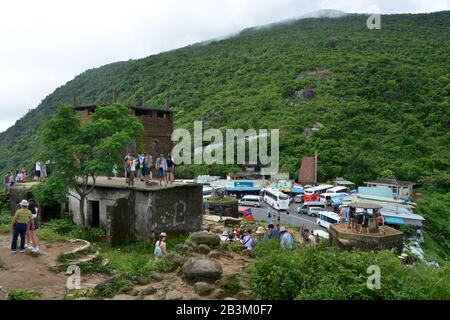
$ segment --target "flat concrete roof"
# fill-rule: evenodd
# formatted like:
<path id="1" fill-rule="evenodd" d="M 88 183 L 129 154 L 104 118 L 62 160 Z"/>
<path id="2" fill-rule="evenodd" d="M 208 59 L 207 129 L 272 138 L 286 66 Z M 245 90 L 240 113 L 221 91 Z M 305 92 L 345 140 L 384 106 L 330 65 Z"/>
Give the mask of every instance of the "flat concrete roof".
<path id="1" fill-rule="evenodd" d="M 159 180 L 153 179 L 152 183 L 148 185 L 136 178 L 135 177 L 134 183 L 134 187 L 131 187 L 131 189 L 141 191 L 156 191 L 186 186 L 202 186 L 201 184 L 195 183 L 187 183 L 179 182 L 175 181 L 173 184 L 169 184 L 163 187 L 159 185 Z M 97 177 L 96 181 L 95 186 L 99 188 L 108 188 L 124 190 L 128 190 L 130 189 L 124 177 L 112 177 L 109 179 L 106 177 Z M 89 185 L 92 185 L 92 178 L 88 182 Z"/>

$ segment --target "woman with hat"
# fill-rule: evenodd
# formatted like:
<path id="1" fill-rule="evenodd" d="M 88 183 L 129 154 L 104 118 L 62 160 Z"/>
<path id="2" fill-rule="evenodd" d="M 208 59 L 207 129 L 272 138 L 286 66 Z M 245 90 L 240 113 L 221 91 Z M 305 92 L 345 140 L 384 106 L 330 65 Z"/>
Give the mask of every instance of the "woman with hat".
<path id="1" fill-rule="evenodd" d="M 27 243 L 26 247 L 30 249 L 31 249 L 31 251 L 35 253 L 39 252 L 39 240 L 37 234 L 37 230 L 39 227 L 39 209 L 36 204 L 33 198 L 28 201 L 28 208 L 32 214 L 32 219 L 33 223 L 29 225 L 26 236 L 27 240 L 26 243 Z M 28 245 L 30 244 L 30 239 L 31 241 L 32 246 Z"/>
<path id="2" fill-rule="evenodd" d="M 166 255 L 167 251 L 166 242 L 167 234 L 164 232 L 163 231 L 160 235 L 159 240 L 156 242 L 155 247 L 154 253 L 156 261 L 161 259 Z"/>
<path id="3" fill-rule="evenodd" d="M 266 233 L 265 229 L 261 226 L 260 225 L 257 229 L 256 233 L 258 237 L 259 242 L 260 241 L 264 239 L 265 237 L 265 233 Z"/>
<path id="4" fill-rule="evenodd" d="M 12 220 L 13 236 L 11 247 L 11 252 L 16 254 L 18 237 L 20 234 L 20 251 L 21 253 L 25 252 L 25 247 L 26 233 L 28 228 L 31 222 L 32 228 L 34 228 L 34 224 L 31 211 L 27 208 L 28 206 L 28 201 L 23 199 L 20 203 L 21 208 L 17 210 Z"/>

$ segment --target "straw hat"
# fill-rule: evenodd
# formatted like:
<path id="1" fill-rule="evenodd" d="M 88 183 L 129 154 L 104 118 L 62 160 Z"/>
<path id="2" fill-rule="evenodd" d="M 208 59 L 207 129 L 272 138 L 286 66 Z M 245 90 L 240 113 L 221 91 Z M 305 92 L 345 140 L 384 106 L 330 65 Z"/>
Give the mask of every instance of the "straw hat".
<path id="1" fill-rule="evenodd" d="M 228 232 L 227 231 L 223 231 L 222 236 L 228 236 Z"/>
<path id="2" fill-rule="evenodd" d="M 280 227 L 280 232 L 285 232 L 288 230 L 283 226 Z"/>
<path id="3" fill-rule="evenodd" d="M 256 232 L 256 234 L 264 234 L 265 233 L 265 229 L 263 227 L 259 226 Z"/>
<path id="4" fill-rule="evenodd" d="M 28 205 L 28 201 L 27 200 L 23 200 L 20 202 L 20 206 L 25 207 L 29 206 Z"/>
<path id="5" fill-rule="evenodd" d="M 164 232 L 163 231 L 160 235 L 160 237 L 167 237 L 167 234 Z"/>

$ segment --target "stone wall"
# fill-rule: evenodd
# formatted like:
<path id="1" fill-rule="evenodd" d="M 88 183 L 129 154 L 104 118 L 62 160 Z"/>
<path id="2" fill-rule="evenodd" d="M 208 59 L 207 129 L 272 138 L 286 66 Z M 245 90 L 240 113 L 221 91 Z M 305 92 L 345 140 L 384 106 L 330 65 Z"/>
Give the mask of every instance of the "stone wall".
<path id="1" fill-rule="evenodd" d="M 403 233 L 387 226 L 383 226 L 386 232 L 385 236 L 378 233 L 357 233 L 346 230 L 346 226 L 340 225 L 331 225 L 329 231 L 331 245 L 346 249 L 357 249 L 369 251 L 372 250 L 396 249 L 400 253 L 402 252 L 403 244 Z"/>
<path id="2" fill-rule="evenodd" d="M 29 182 L 27 183 L 17 183 L 9 188 L 9 207 L 12 214 L 18 209 L 20 208 L 19 204 L 23 199 L 28 200 L 33 198 L 32 191 L 33 186 L 38 185 L 40 182 Z M 65 212 L 66 207 L 65 204 L 56 204 L 50 207 L 41 206 L 38 202 L 38 206 L 40 210 L 40 221 L 44 222 L 52 218 L 60 218 Z"/>
<path id="3" fill-rule="evenodd" d="M 108 244 L 114 245 L 126 240 L 140 240 L 153 241 L 163 231 L 170 235 L 183 234 L 200 230 L 202 225 L 202 186 L 194 184 L 179 184 L 166 187 L 138 188 L 133 189 L 112 187 L 97 186 L 92 193 L 88 195 L 85 205 L 85 225 L 91 228 L 97 204 L 98 206 L 99 226 L 106 230 Z M 80 218 L 79 201 L 71 196 L 69 202 L 70 209 L 73 213 L 75 224 L 81 224 Z"/>

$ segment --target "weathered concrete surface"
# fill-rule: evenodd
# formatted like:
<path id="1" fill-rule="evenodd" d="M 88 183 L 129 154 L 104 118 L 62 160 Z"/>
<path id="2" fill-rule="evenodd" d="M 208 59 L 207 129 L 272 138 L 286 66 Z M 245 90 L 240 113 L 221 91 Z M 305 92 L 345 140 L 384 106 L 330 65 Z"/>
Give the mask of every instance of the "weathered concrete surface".
<path id="1" fill-rule="evenodd" d="M 28 183 L 17 183 L 10 187 L 9 190 L 9 196 L 10 204 L 9 202 L 10 211 L 13 213 L 18 209 L 20 208 L 19 204 L 23 199 L 27 200 L 31 198 L 32 198 L 32 194 L 31 190 L 33 186 L 37 185 L 39 184 L 35 182 L 32 182 Z"/>
<path id="2" fill-rule="evenodd" d="M 13 213 L 20 208 L 19 204 L 23 199 L 28 200 L 33 198 L 32 191 L 33 187 L 39 184 L 39 182 L 28 182 L 26 183 L 17 183 L 9 188 L 9 205 L 11 213 Z M 57 204 L 52 207 L 43 207 L 38 204 L 40 211 L 40 218 L 42 222 L 43 222 L 52 218 L 59 218 L 66 212 L 65 204 Z"/>
<path id="3" fill-rule="evenodd" d="M 166 187 L 149 186 L 137 181 L 134 188 L 128 188 L 123 178 L 114 178 L 110 180 L 103 178 L 98 180 L 94 189 L 87 197 L 85 205 L 85 223 L 87 227 L 92 227 L 95 219 L 94 215 L 98 214 L 99 226 L 106 230 L 108 244 L 114 245 L 126 240 L 142 240 L 153 241 L 162 231 L 171 235 L 187 233 L 200 230 L 202 225 L 202 186 L 197 184 L 173 184 Z M 78 200 L 72 196 L 69 199 L 69 206 L 74 216 L 74 222 L 80 225 L 80 209 Z"/>
<path id="4" fill-rule="evenodd" d="M 370 251 L 371 250 L 382 250 L 395 248 L 399 252 L 401 252 L 403 247 L 403 233 L 393 228 L 384 225 L 385 235 L 380 235 L 377 231 L 377 233 L 372 232 L 368 234 L 364 232 L 360 234 L 351 230 L 347 229 L 347 224 L 336 224 L 330 226 L 329 232 L 330 236 L 330 241 L 332 245 L 345 249 L 357 249 Z"/>

